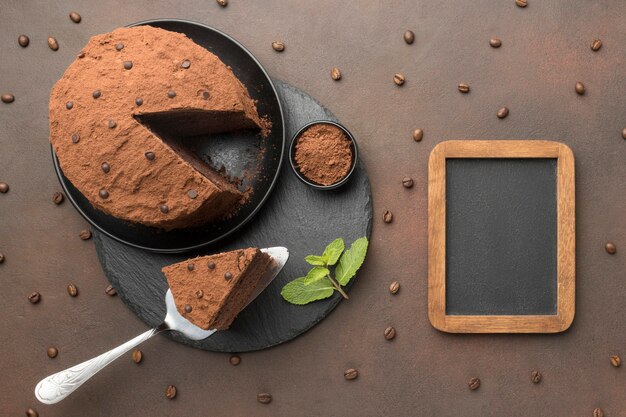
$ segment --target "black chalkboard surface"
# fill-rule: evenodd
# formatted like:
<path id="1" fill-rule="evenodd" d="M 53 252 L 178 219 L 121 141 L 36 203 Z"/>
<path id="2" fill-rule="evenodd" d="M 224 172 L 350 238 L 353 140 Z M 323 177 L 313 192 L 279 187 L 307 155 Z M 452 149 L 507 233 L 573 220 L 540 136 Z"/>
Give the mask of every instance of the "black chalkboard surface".
<path id="1" fill-rule="evenodd" d="M 572 322 L 574 313 L 575 245 L 574 222 L 574 173 L 573 154 L 568 147 L 560 143 L 543 141 L 448 141 L 440 144 L 432 151 L 429 163 L 429 318 L 436 329 L 451 332 L 556 332 L 565 330 Z"/>

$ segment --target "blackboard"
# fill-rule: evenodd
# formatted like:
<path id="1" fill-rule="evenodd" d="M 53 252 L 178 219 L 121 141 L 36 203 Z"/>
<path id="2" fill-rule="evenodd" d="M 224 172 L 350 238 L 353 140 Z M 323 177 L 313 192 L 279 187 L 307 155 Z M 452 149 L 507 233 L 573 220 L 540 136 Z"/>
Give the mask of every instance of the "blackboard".
<path id="1" fill-rule="evenodd" d="M 556 332 L 565 330 L 572 322 L 574 313 L 575 249 L 574 220 L 574 173 L 573 154 L 565 144 L 543 141 L 448 141 L 440 144 L 432 151 L 429 163 L 429 316 L 435 328 L 450 332 Z"/>

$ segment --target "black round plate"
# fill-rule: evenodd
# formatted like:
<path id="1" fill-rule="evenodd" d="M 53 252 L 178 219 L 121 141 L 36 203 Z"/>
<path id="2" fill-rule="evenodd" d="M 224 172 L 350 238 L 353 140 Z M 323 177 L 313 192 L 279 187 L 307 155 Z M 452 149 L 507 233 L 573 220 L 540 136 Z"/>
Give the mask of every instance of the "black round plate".
<path id="1" fill-rule="evenodd" d="M 63 174 L 54 151 L 52 150 L 54 166 L 62 186 L 68 198 L 81 215 L 94 227 L 111 238 L 128 245 L 153 252 L 170 253 L 190 251 L 216 242 L 233 233 L 251 220 L 268 198 L 280 173 L 285 140 L 285 129 L 282 110 L 276 89 L 267 73 L 253 55 L 233 38 L 211 27 L 199 23 L 174 19 L 161 19 L 138 22 L 128 26 L 149 25 L 185 34 L 195 42 L 215 54 L 227 65 L 231 67 L 234 73 L 247 88 L 251 97 L 256 100 L 259 115 L 269 117 L 273 126 L 268 138 L 261 138 L 257 131 L 194 138 L 187 143 L 192 150 L 217 170 L 224 167 L 228 175 L 242 179 L 240 187 L 242 191 L 251 186 L 254 190 L 246 204 L 230 219 L 194 228 L 166 231 L 120 220 L 94 208 Z M 265 151 L 260 153 L 261 146 Z"/>

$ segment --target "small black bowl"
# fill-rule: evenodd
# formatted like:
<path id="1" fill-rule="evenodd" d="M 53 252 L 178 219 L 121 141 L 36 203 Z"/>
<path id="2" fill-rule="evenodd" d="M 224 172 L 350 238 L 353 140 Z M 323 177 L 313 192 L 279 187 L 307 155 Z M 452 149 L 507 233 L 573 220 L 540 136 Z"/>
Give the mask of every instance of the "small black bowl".
<path id="1" fill-rule="evenodd" d="M 320 190 L 333 190 L 342 186 L 348 182 L 356 167 L 358 160 L 358 149 L 356 141 L 350 132 L 342 125 L 336 122 L 328 120 L 317 120 L 309 123 L 302 127 L 292 138 L 289 149 L 289 157 L 290 165 L 294 173 L 302 182 L 311 187 Z M 302 133 L 310 127 L 319 124 L 328 124 L 333 125 L 341 129 L 350 141 L 350 143 L 352 154 L 351 166 L 347 174 L 339 181 L 330 185 L 322 185 L 314 182 L 305 177 L 299 170 L 295 160 L 296 145 Z"/>

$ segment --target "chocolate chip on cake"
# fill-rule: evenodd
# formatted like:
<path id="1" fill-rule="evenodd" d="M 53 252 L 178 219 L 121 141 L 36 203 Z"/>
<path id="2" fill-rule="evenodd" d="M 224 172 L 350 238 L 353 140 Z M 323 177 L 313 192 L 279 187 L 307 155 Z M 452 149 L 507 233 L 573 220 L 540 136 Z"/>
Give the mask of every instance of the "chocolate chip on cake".
<path id="1" fill-rule="evenodd" d="M 135 103 L 137 106 L 141 106 L 143 103 L 143 99 L 141 98 L 137 98 L 135 99 Z"/>
<path id="2" fill-rule="evenodd" d="M 191 305 L 187 304 L 184 307 L 184 311 L 187 313 L 191 313 L 193 309 Z"/>
<path id="3" fill-rule="evenodd" d="M 197 296 L 195 297 L 199 299 L 203 298 L 204 294 L 202 290 L 198 290 L 199 291 L 196 291 L 195 295 Z"/>
<path id="4" fill-rule="evenodd" d="M 77 56 L 77 58 L 81 59 L 85 57 L 85 55 L 86 55 L 84 51 L 81 51 Z"/>
<path id="5" fill-rule="evenodd" d="M 126 70 L 130 70 L 133 66 L 133 65 L 132 61 L 125 61 L 123 64 L 123 65 Z"/>
<path id="6" fill-rule="evenodd" d="M 194 199 L 198 196 L 197 190 L 191 189 L 186 193 L 188 194 L 189 198 Z"/>
<path id="7" fill-rule="evenodd" d="M 110 169 L 110 165 L 107 163 L 105 162 L 101 164 L 101 168 L 104 173 L 109 173 Z"/>
<path id="8" fill-rule="evenodd" d="M 227 281 L 231 279 L 232 279 L 232 273 L 228 272 L 227 271 L 224 275 L 225 280 L 227 280 Z"/>
<path id="9" fill-rule="evenodd" d="M 112 129 L 116 127 L 117 125 L 115 121 L 113 120 L 109 120 L 108 123 L 108 127 Z"/>
<path id="10" fill-rule="evenodd" d="M 188 60 L 184 60 L 181 65 L 181 66 L 183 69 L 187 69 L 190 68 L 191 62 Z"/>
<path id="11" fill-rule="evenodd" d="M 115 47 L 117 51 L 121 51 L 124 47 L 124 44 L 122 43 L 117 43 Z"/>
<path id="12" fill-rule="evenodd" d="M 210 93 L 207 91 L 203 91 L 202 93 L 202 97 L 204 100 L 208 100 L 210 97 Z"/>
<path id="13" fill-rule="evenodd" d="M 209 262 L 207 266 L 209 267 L 207 268 L 211 270 L 215 269 L 216 265 L 214 262 Z"/>
<path id="14" fill-rule="evenodd" d="M 167 214 L 169 211 L 169 209 L 167 205 L 163 204 L 159 206 L 160 211 L 165 214 Z"/>
<path id="15" fill-rule="evenodd" d="M 193 271 L 195 268 L 195 267 L 194 263 L 189 263 L 187 264 L 187 268 L 189 271 Z"/>
<path id="16" fill-rule="evenodd" d="M 173 98 L 176 97 L 176 92 L 172 90 L 169 90 L 167 94 L 169 98 Z"/>
<path id="17" fill-rule="evenodd" d="M 71 110 L 73 107 L 73 103 L 72 101 L 68 101 L 66 104 L 66 108 L 69 110 Z"/>
<path id="18" fill-rule="evenodd" d="M 145 153 L 145 157 L 149 160 L 151 161 L 155 159 L 155 154 L 153 152 L 149 151 Z"/>
<path id="19" fill-rule="evenodd" d="M 98 99 L 101 95 L 101 91 L 99 90 L 94 90 L 92 94 L 92 96 L 94 99 Z"/>
<path id="20" fill-rule="evenodd" d="M 80 135 L 76 133 L 74 133 L 73 135 L 72 133 L 71 139 L 73 143 L 78 143 L 80 140 Z"/>
<path id="21" fill-rule="evenodd" d="M 99 196 L 103 199 L 107 199 L 109 196 L 109 194 L 107 190 L 103 189 L 102 188 L 99 192 Z"/>

